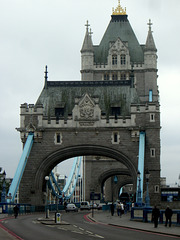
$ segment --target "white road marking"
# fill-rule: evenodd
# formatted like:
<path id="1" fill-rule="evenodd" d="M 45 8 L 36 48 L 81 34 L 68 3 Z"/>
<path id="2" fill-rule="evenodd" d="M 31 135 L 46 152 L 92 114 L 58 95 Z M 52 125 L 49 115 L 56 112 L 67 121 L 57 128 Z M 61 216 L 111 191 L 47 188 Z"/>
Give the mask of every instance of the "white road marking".
<path id="1" fill-rule="evenodd" d="M 81 234 L 84 234 L 81 232 L 77 231 L 74 230 L 70 232 Z"/>
<path id="2" fill-rule="evenodd" d="M 58 229 L 66 231 L 68 230 L 62 227 L 58 227 Z"/>
<path id="3" fill-rule="evenodd" d="M 86 230 L 86 233 L 90 234 L 94 234 L 91 232 Z"/>
<path id="4" fill-rule="evenodd" d="M 104 238 L 104 237 L 97 234 L 94 235 L 99 238 Z"/>
<path id="5" fill-rule="evenodd" d="M 79 231 L 80 230 L 84 231 L 84 229 L 79 227 Z"/>

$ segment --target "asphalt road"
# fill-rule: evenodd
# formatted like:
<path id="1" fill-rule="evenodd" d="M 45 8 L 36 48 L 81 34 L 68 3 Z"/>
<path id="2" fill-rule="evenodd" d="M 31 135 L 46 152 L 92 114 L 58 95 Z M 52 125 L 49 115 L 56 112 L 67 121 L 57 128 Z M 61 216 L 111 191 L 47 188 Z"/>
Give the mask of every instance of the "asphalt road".
<path id="1" fill-rule="evenodd" d="M 65 213 L 65 211 L 62 215 L 62 220 L 71 224 L 69 225 L 45 225 L 36 220 L 45 215 L 34 215 L 20 216 L 16 219 L 13 218 L 5 220 L 2 224 L 13 232 L 21 238 L 18 239 L 29 240 L 61 240 L 59 239 L 68 240 L 102 239 L 109 240 L 144 240 L 171 240 L 176 237 L 162 235 L 153 233 L 143 232 L 135 230 L 127 229 L 120 227 L 116 227 L 104 224 L 96 223 L 87 220 L 85 215 L 89 212 L 69 213 Z"/>

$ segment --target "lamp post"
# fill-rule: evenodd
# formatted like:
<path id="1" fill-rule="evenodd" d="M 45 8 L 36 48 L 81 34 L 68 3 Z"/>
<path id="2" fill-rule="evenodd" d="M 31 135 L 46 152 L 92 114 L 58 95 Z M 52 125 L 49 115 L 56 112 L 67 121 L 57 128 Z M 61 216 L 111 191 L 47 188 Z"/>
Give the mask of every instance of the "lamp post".
<path id="1" fill-rule="evenodd" d="M 112 204 L 114 200 L 114 184 L 117 184 L 118 180 L 117 176 L 116 175 L 111 177 L 111 181 L 112 195 Z"/>
<path id="2" fill-rule="evenodd" d="M 48 203 L 48 186 L 49 176 L 45 176 L 46 184 L 46 218 L 49 218 L 49 214 Z"/>
<path id="3" fill-rule="evenodd" d="M 138 169 L 137 176 L 139 182 L 138 185 L 137 199 L 138 206 L 141 206 L 142 204 L 141 191 L 141 183 L 140 172 Z"/>
<path id="4" fill-rule="evenodd" d="M 58 211 L 58 197 L 56 195 L 56 201 L 57 199 L 56 205 L 57 203 L 56 207 L 56 211 Z M 59 175 L 61 175 L 57 172 L 56 171 L 57 183 L 58 185 Z"/>
<path id="5" fill-rule="evenodd" d="M 4 171 L 1 176 L 2 176 L 3 183 L 2 186 L 1 201 L 3 203 L 7 202 L 6 201 L 6 179 L 5 181 L 6 177 L 6 172 Z"/>
<path id="6" fill-rule="evenodd" d="M 148 168 L 145 173 L 146 181 L 146 194 L 145 201 L 146 207 L 150 207 L 150 202 L 149 191 L 148 187 L 149 183 L 150 171 L 149 173 Z"/>

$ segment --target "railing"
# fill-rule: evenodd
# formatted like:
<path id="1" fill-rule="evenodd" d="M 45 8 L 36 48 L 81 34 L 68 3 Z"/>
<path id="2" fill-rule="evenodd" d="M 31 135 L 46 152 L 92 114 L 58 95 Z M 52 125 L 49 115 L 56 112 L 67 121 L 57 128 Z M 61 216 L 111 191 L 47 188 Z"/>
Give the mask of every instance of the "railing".
<path id="1" fill-rule="evenodd" d="M 136 207 L 131 209 L 131 220 L 140 220 L 144 222 L 151 222 L 152 220 L 152 208 L 148 208 L 144 207 L 145 208 L 140 207 Z M 180 225 L 180 210 L 173 210 L 172 221 L 173 225 L 174 224 Z M 165 210 L 160 210 L 160 214 L 159 223 L 164 224 L 166 219 L 165 218 Z"/>

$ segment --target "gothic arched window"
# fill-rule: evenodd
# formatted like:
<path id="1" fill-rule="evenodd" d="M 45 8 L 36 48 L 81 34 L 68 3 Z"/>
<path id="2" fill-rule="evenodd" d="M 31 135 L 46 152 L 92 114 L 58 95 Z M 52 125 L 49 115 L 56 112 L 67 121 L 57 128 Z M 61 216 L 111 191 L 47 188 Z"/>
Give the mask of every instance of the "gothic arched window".
<path id="1" fill-rule="evenodd" d="M 121 80 L 126 80 L 126 74 L 125 73 L 121 73 Z"/>
<path id="2" fill-rule="evenodd" d="M 115 54 L 113 55 L 112 56 L 112 65 L 117 65 L 117 55 Z"/>
<path id="3" fill-rule="evenodd" d="M 121 65 L 125 65 L 126 63 L 126 56 L 127 55 L 123 54 L 121 56 Z"/>
<path id="4" fill-rule="evenodd" d="M 116 73 L 113 73 L 112 76 L 112 80 L 118 80 L 118 77 Z"/>
<path id="5" fill-rule="evenodd" d="M 109 74 L 105 73 L 107 74 L 104 74 L 104 80 L 109 80 Z"/>

